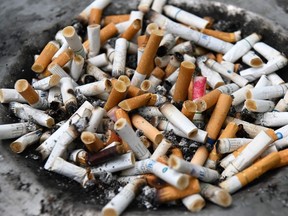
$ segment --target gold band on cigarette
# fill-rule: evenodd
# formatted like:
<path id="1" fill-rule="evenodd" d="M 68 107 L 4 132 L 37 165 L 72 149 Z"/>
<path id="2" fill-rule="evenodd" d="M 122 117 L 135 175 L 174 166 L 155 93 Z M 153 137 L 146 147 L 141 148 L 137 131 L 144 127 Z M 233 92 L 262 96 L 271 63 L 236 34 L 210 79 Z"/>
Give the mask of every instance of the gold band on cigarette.
<path id="1" fill-rule="evenodd" d="M 20 79 L 19 81 L 18 79 L 14 86 L 17 92 L 20 93 L 23 98 L 31 105 L 35 104 L 39 101 L 40 97 L 39 96 L 32 86 L 30 85 L 28 81 L 24 79 Z"/>
<path id="2" fill-rule="evenodd" d="M 150 74 L 149 68 L 151 67 L 151 62 L 153 65 L 153 61 L 160 43 L 163 37 L 164 33 L 164 31 L 162 30 L 154 30 L 149 38 L 148 42 L 145 48 L 142 56 L 138 65 L 136 69 L 137 72 L 144 75 Z"/>
<path id="3" fill-rule="evenodd" d="M 116 80 L 114 84 L 113 82 L 113 87 L 105 104 L 104 109 L 107 111 L 114 107 L 121 101 L 126 97 L 127 88 L 126 84 L 122 81 L 120 80 Z"/>
<path id="4" fill-rule="evenodd" d="M 141 116 L 137 114 L 136 114 L 131 117 L 132 124 L 136 127 L 136 128 L 141 130 L 142 132 L 143 130 L 144 135 L 155 144 L 157 145 L 161 142 L 163 138 L 163 134 L 156 128 L 152 125 L 145 119 Z"/>
<path id="5" fill-rule="evenodd" d="M 152 94 L 150 93 L 146 93 L 135 97 L 124 100 L 119 103 L 118 106 L 124 110 L 129 112 L 130 111 L 141 107 L 146 106 L 151 98 Z"/>
<path id="6" fill-rule="evenodd" d="M 200 187 L 199 182 L 196 178 L 192 178 L 192 176 L 190 179 L 189 186 L 183 190 L 180 190 L 172 186 L 168 186 L 164 187 L 157 191 L 157 198 L 155 199 L 161 203 L 172 201 L 174 201 L 188 196 L 200 192 Z"/>
<path id="7" fill-rule="evenodd" d="M 96 153 L 97 152 L 101 149 L 105 147 L 105 146 L 102 140 L 99 139 L 94 133 L 86 131 L 85 131 L 81 133 L 81 140 L 89 151 L 92 153 Z"/>
<path id="8" fill-rule="evenodd" d="M 130 41 L 137 33 L 141 28 L 141 20 L 139 19 L 135 19 L 131 24 L 120 36 L 120 37 L 124 38 L 128 41 Z"/>
<path id="9" fill-rule="evenodd" d="M 176 82 L 175 91 L 173 96 L 173 100 L 176 102 L 182 102 L 186 100 L 187 98 L 188 92 L 188 88 L 193 74 L 195 70 L 195 65 L 191 62 L 185 61 L 181 63 L 180 68 L 179 74 Z"/>
<path id="10" fill-rule="evenodd" d="M 213 90 L 207 94 L 206 94 L 202 97 L 195 100 L 195 102 L 197 106 L 197 111 L 202 112 L 210 108 L 217 103 L 218 99 L 221 94 L 221 91 L 217 89 L 215 89 Z"/>
<path id="11" fill-rule="evenodd" d="M 194 116 L 197 109 L 197 106 L 194 101 L 188 100 L 184 101 L 184 102 L 182 106 L 181 112 L 189 119 L 192 121 Z"/>
<path id="12" fill-rule="evenodd" d="M 117 24 L 122 22 L 129 21 L 130 17 L 130 14 L 124 14 L 120 15 L 112 15 L 106 16 L 104 17 L 103 26 L 105 26 L 111 23 Z"/>
<path id="13" fill-rule="evenodd" d="M 102 11 L 104 10 L 97 8 L 92 8 L 90 12 L 88 23 L 90 25 L 95 24 L 99 24 L 101 23 Z"/>
<path id="14" fill-rule="evenodd" d="M 238 39 L 235 34 L 236 33 L 225 32 L 219 31 L 208 29 L 202 29 L 201 32 L 208 35 L 212 36 L 225 41 L 227 42 L 234 43 L 238 41 Z"/>
<path id="15" fill-rule="evenodd" d="M 52 58 L 57 51 L 58 51 L 59 47 L 59 46 L 56 42 L 52 41 L 50 41 L 44 48 L 37 59 L 36 60 L 32 66 L 32 68 L 31 68 L 34 72 L 39 73 L 43 72 L 47 66 L 48 66 L 52 59 Z"/>

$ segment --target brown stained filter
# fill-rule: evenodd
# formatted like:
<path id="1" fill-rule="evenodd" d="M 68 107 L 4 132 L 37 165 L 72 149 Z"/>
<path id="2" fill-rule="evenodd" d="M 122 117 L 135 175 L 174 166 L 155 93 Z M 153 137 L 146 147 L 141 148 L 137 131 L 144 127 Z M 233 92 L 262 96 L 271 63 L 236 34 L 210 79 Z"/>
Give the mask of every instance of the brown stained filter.
<path id="1" fill-rule="evenodd" d="M 159 67 L 155 67 L 152 72 L 153 77 L 154 76 L 160 80 L 162 80 L 164 78 L 165 74 L 165 72 Z"/>
<path id="2" fill-rule="evenodd" d="M 39 96 L 32 86 L 31 86 L 27 80 L 23 79 L 19 79 L 15 84 L 14 88 L 15 88 L 18 93 L 20 93 L 23 98 L 31 105 L 35 104 L 39 101 L 40 97 Z"/>
<path id="3" fill-rule="evenodd" d="M 278 152 L 274 152 L 261 159 L 244 170 L 236 175 L 241 183 L 242 186 L 244 186 L 251 182 L 262 175 L 266 172 L 272 169 L 279 164 L 281 160 L 280 156 Z"/>
<path id="4" fill-rule="evenodd" d="M 281 167 L 286 166 L 288 165 L 288 149 L 284 149 L 286 150 L 282 150 L 278 152 L 280 157 L 280 162 L 273 168 L 277 168 Z"/>
<path id="5" fill-rule="evenodd" d="M 140 85 L 140 89 L 144 92 L 149 92 L 150 88 L 151 90 L 152 84 L 150 80 L 144 80 Z"/>
<path id="6" fill-rule="evenodd" d="M 168 165 L 168 159 L 166 155 L 161 155 L 163 156 L 158 157 L 156 161 L 161 163 L 165 165 Z"/>
<path id="7" fill-rule="evenodd" d="M 84 41 L 82 45 L 83 45 L 83 46 L 88 53 L 89 49 L 89 40 L 85 40 L 87 41 Z"/>
<path id="8" fill-rule="evenodd" d="M 205 28 L 205 29 L 208 28 L 208 29 L 212 28 L 213 24 L 214 24 L 215 20 L 214 18 L 209 16 L 206 16 L 202 18 L 208 21 L 208 23 Z"/>
<path id="9" fill-rule="evenodd" d="M 138 96 L 143 94 L 146 93 L 139 88 L 135 86 L 131 85 L 128 87 L 126 98 L 130 98 Z"/>
<path id="10" fill-rule="evenodd" d="M 219 64 L 220 63 L 223 61 L 223 54 L 219 53 L 217 53 L 216 56 L 216 60 Z"/>
<path id="11" fill-rule="evenodd" d="M 155 23 L 152 23 L 148 24 L 147 28 L 146 26 L 145 34 L 149 36 L 151 35 L 153 31 L 158 30 L 159 30 L 159 26 Z"/>
<path id="12" fill-rule="evenodd" d="M 105 26 L 111 23 L 114 23 L 115 24 L 127 21 L 129 21 L 130 18 L 130 14 L 122 14 L 120 15 L 112 15 L 106 16 L 104 17 L 103 26 Z"/>
<path id="13" fill-rule="evenodd" d="M 105 143 L 105 147 L 106 146 L 114 142 L 121 142 L 121 138 L 112 130 L 109 129 L 105 134 L 106 139 Z"/>
<path id="14" fill-rule="evenodd" d="M 118 121 L 121 117 L 122 118 L 126 119 L 127 123 L 131 126 L 132 126 L 132 123 L 128 114 L 126 111 L 120 108 L 116 110 L 115 113 L 116 118 Z"/>
<path id="15" fill-rule="evenodd" d="M 245 102 L 245 106 L 250 110 L 252 111 L 256 111 L 257 109 L 257 105 L 255 101 L 251 99 L 247 99 Z"/>
<path id="16" fill-rule="evenodd" d="M 141 22 L 141 20 L 139 19 L 135 19 L 131 24 L 120 36 L 120 37 L 124 38 L 128 41 L 130 41 L 137 33 L 141 28 L 142 27 Z"/>
<path id="17" fill-rule="evenodd" d="M 207 94 L 200 98 L 195 100 L 195 102 L 197 106 L 197 111 L 202 112 L 210 108 L 216 104 L 220 95 L 221 95 L 221 91 L 217 89 L 215 89 L 213 90 Z"/>
<path id="18" fill-rule="evenodd" d="M 171 59 L 169 63 L 166 67 L 165 70 L 165 78 L 167 78 L 176 71 L 179 66 L 177 65 L 175 65 L 171 64 Z"/>
<path id="19" fill-rule="evenodd" d="M 223 124 L 225 120 L 231 106 L 233 100 L 231 96 L 226 94 L 221 94 L 219 97 L 219 98 L 211 116 L 209 120 L 207 125 L 206 130 L 210 139 L 216 140 Z"/>
<path id="20" fill-rule="evenodd" d="M 263 61 L 259 58 L 255 58 L 251 60 L 251 65 L 255 67 L 259 67 L 259 66 L 263 65 Z"/>
<path id="21" fill-rule="evenodd" d="M 111 23 L 109 24 L 100 30 L 100 44 L 102 45 L 109 39 L 117 35 L 118 34 L 118 30 L 115 25 L 114 23 Z"/>
<path id="22" fill-rule="evenodd" d="M 164 31 L 160 30 L 154 30 L 149 38 L 148 42 L 145 48 L 142 56 L 138 65 L 136 69 L 137 72 L 141 74 L 146 75 L 150 73 L 149 68 L 152 66 L 149 63 L 153 62 L 155 56 L 160 43 L 163 37 L 164 33 Z"/>
<path id="23" fill-rule="evenodd" d="M 233 122 L 229 122 L 221 134 L 218 139 L 228 138 L 232 138 L 236 137 L 236 134 L 238 130 L 238 126 L 237 124 Z M 213 149 L 210 153 L 208 157 L 211 160 L 217 162 L 222 158 L 222 154 L 219 154 L 217 151 L 216 145 L 214 145 Z"/>
<path id="24" fill-rule="evenodd" d="M 66 49 L 68 50 L 63 51 L 57 58 L 52 61 L 49 65 L 53 64 L 57 64 L 61 67 L 62 67 L 67 63 L 73 58 L 73 54 L 74 54 L 72 50 L 70 49 Z M 49 74 L 51 75 L 51 72 L 49 71 L 49 67 L 47 67 L 45 71 L 42 73 Z"/>
<path id="25" fill-rule="evenodd" d="M 131 120 L 134 127 L 142 131 L 143 131 L 144 135 L 155 144 L 157 144 L 158 145 L 162 140 L 164 136 L 163 135 L 159 130 L 152 125 L 145 119 L 141 116 L 137 114 L 133 115 L 132 114 Z"/>
<path id="26" fill-rule="evenodd" d="M 175 89 L 173 97 L 173 100 L 178 103 L 181 102 L 185 101 L 187 99 L 188 89 L 191 79 L 192 76 L 195 70 L 195 66 L 193 63 L 186 61 L 185 61 L 181 63 L 178 77 L 176 83 Z"/>
<path id="27" fill-rule="evenodd" d="M 197 109 L 197 105 L 195 104 L 196 103 L 190 100 L 186 100 L 186 102 L 185 100 L 182 106 L 181 112 L 190 120 L 192 121 L 194 116 Z"/>
<path id="28" fill-rule="evenodd" d="M 90 25 L 95 24 L 99 24 L 101 23 L 102 11 L 104 10 L 97 8 L 92 8 L 90 12 L 88 23 Z"/>
<path id="29" fill-rule="evenodd" d="M 101 149 L 105 147 L 104 143 L 93 133 L 91 132 L 85 131 L 81 133 L 81 140 L 89 151 L 89 152 L 94 153 L 98 152 Z"/>
<path id="30" fill-rule="evenodd" d="M 138 48 L 145 48 L 148 42 L 149 38 L 149 36 L 145 35 L 140 35 L 142 36 L 138 36 L 137 40 Z"/>
<path id="31" fill-rule="evenodd" d="M 130 80 L 128 76 L 126 75 L 122 75 L 118 77 L 118 80 L 123 81 L 128 89 L 128 87 L 129 87 L 131 83 L 130 84 Z"/>
<path id="32" fill-rule="evenodd" d="M 44 48 L 37 59 L 36 60 L 32 66 L 32 70 L 37 73 L 42 73 L 49 64 L 51 62 L 52 58 L 56 52 L 57 52 L 59 48 L 59 44 L 53 41 L 50 41 Z"/>
<path id="33" fill-rule="evenodd" d="M 122 101 L 117 105 L 124 110 L 129 112 L 130 111 L 147 105 L 147 104 L 151 98 L 151 93 L 146 93 L 142 95 L 141 95 L 131 98 Z"/>
<path id="34" fill-rule="evenodd" d="M 14 153 L 18 153 L 18 154 L 23 152 L 25 149 L 23 146 L 21 142 L 13 142 L 10 144 L 10 148 Z"/>
<path id="35" fill-rule="evenodd" d="M 111 91 L 107 100 L 104 107 L 105 110 L 108 111 L 112 108 L 114 107 L 126 97 L 127 88 L 126 84 L 122 81 L 120 80 L 116 80 Z"/>
<path id="36" fill-rule="evenodd" d="M 188 186 L 186 189 L 182 190 L 180 190 L 172 186 L 168 186 L 164 187 L 157 191 L 156 198 L 156 200 L 160 202 L 161 203 L 178 200 L 193 194 L 200 192 L 200 188 L 199 181 L 195 178 L 190 177 L 190 181 Z"/>
<path id="37" fill-rule="evenodd" d="M 182 159 L 184 158 L 183 155 L 182 150 L 179 148 L 175 147 L 171 149 L 171 155 L 178 157 Z"/>
<path id="38" fill-rule="evenodd" d="M 237 42 L 237 38 L 234 33 L 225 32 L 219 31 L 208 29 L 202 29 L 201 32 L 208 35 L 212 36 L 225 41 L 228 42 L 233 43 Z"/>

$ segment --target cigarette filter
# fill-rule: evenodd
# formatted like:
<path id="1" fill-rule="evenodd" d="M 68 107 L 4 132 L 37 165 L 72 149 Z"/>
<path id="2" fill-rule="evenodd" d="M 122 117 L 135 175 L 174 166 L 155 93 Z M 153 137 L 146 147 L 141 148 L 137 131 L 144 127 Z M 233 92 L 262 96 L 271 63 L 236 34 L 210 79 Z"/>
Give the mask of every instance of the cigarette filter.
<path id="1" fill-rule="evenodd" d="M 50 41 L 44 48 L 41 52 L 39 56 L 34 63 L 31 68 L 34 72 L 39 73 L 43 72 L 47 66 L 48 66 L 52 59 L 52 58 L 56 52 L 57 52 L 59 48 L 59 44 L 55 41 Z"/>
<path id="2" fill-rule="evenodd" d="M 196 103 L 190 100 L 186 100 L 186 102 L 185 100 L 182 106 L 181 112 L 191 121 L 192 121 L 195 113 L 197 109 L 197 105 L 195 104 Z"/>
<path id="3" fill-rule="evenodd" d="M 274 110 L 275 104 L 273 101 L 264 100 L 254 99 L 246 99 L 245 103 L 244 104 L 245 107 L 248 111 L 255 112 L 259 113 L 270 112 Z"/>
<path id="4" fill-rule="evenodd" d="M 109 95 L 108 99 L 105 104 L 104 109 L 107 111 L 111 110 L 114 107 L 125 98 L 127 90 L 127 86 L 126 85 L 123 81 L 119 80 L 117 80 L 113 85 L 112 89 Z"/>
<path id="5" fill-rule="evenodd" d="M 114 23 L 110 23 L 100 30 L 100 43 L 101 45 L 105 44 L 106 41 L 111 38 L 117 35 L 118 34 L 118 30 L 115 25 Z"/>
<path id="6" fill-rule="evenodd" d="M 25 103 L 27 102 L 22 96 L 16 89 L 12 89 L 2 88 L 0 90 L 0 103 L 7 103 L 14 102 Z"/>
<path id="7" fill-rule="evenodd" d="M 250 89 L 246 92 L 246 99 L 263 99 L 263 100 L 267 99 L 271 99 L 275 98 L 282 97 L 284 96 L 288 88 L 288 84 L 282 84 L 284 85 L 272 86 L 265 86 L 260 88 L 256 88 Z"/>
<path id="8" fill-rule="evenodd" d="M 16 140 L 14 141 L 10 144 L 10 148 L 13 152 L 17 153 L 21 153 L 29 146 L 39 141 L 40 137 L 42 134 L 42 129 L 37 129 L 39 130 L 33 131 L 22 136 Z"/>
<path id="9" fill-rule="evenodd" d="M 168 0 L 154 0 L 152 5 L 151 9 L 159 13 L 161 13 L 163 8 L 167 1 Z"/>
<path id="10" fill-rule="evenodd" d="M 220 183 L 219 186 L 227 191 L 232 194 L 233 193 L 240 189 L 262 175 L 268 171 L 272 169 L 279 164 L 281 160 L 280 156 L 278 152 L 274 152 L 263 158 L 258 161 L 249 167 L 235 175 Z"/>
<path id="11" fill-rule="evenodd" d="M 135 115 L 132 115 L 131 120 L 133 124 L 134 127 L 142 131 L 147 138 L 151 140 L 154 144 L 158 145 L 162 140 L 163 138 L 163 134 L 156 128 L 152 125 L 145 119 L 141 116 L 137 114 L 133 114 Z"/>
<path id="12" fill-rule="evenodd" d="M 168 103 L 166 103 L 160 107 L 160 110 L 165 117 L 173 124 L 178 128 L 187 136 L 190 138 L 192 138 L 197 132 L 198 128 L 184 115 L 174 106 L 170 103 L 166 102 Z"/>
<path id="13" fill-rule="evenodd" d="M 197 110 L 198 112 L 202 112 L 210 108 L 216 104 L 220 95 L 221 95 L 221 91 L 217 89 L 215 89 L 210 92 L 206 94 L 202 97 L 195 100 L 193 101 L 195 102 L 197 106 Z"/>
<path id="14" fill-rule="evenodd" d="M 202 28 L 204 29 L 201 29 L 201 32 L 205 34 L 209 35 L 222 40 L 227 42 L 234 43 L 240 40 L 241 38 L 241 31 L 232 32 L 228 32 L 218 31 L 206 28 Z"/>
<path id="15" fill-rule="evenodd" d="M 232 161 L 222 173 L 221 176 L 224 177 L 230 177 L 234 175 L 243 170 L 249 166 L 268 148 L 269 144 L 270 144 L 277 139 L 277 137 L 275 133 L 272 129 L 268 129 L 270 130 L 262 131 L 245 147 L 245 148 L 236 158 L 236 159 Z"/>
<path id="16" fill-rule="evenodd" d="M 83 131 L 81 134 L 81 140 L 89 151 L 89 152 L 94 153 L 96 153 L 100 151 L 105 146 L 102 140 L 97 137 L 96 134 L 87 131 Z"/>
<path id="17" fill-rule="evenodd" d="M 196 193 L 200 192 L 200 187 L 199 182 L 198 180 L 194 178 L 190 178 L 188 187 L 183 190 L 180 190 L 172 186 L 166 186 L 158 190 L 156 196 L 156 200 L 161 203 L 173 201 L 183 198 Z"/>
<path id="18" fill-rule="evenodd" d="M 239 89 L 231 94 L 233 98 L 232 105 L 235 106 L 239 105 L 240 104 L 245 101 L 246 96 L 246 92 L 250 89 L 251 89 L 254 87 L 250 84 L 247 85 Z"/>
<path id="19" fill-rule="evenodd" d="M 244 55 L 242 57 L 242 61 L 246 64 L 252 67 L 261 67 L 263 64 L 263 62 L 261 58 L 257 55 L 256 54 L 254 51 L 249 51 Z"/>
<path id="20" fill-rule="evenodd" d="M 96 175 L 103 172 L 104 171 L 113 173 L 116 172 L 128 169 L 134 167 L 135 162 L 135 158 L 133 153 L 132 152 L 128 152 L 128 153 L 115 157 L 104 163 L 95 167 L 93 167 L 91 168 L 91 172 L 95 175 Z"/>
<path id="21" fill-rule="evenodd" d="M 206 64 L 209 67 L 219 73 L 226 78 L 233 81 L 235 83 L 241 87 L 242 87 L 248 84 L 249 81 L 243 77 L 236 73 L 231 70 L 227 70 L 225 67 L 214 60 L 210 59 L 207 59 Z"/>
<path id="22" fill-rule="evenodd" d="M 115 24 L 127 21 L 129 21 L 130 14 L 119 14 L 115 15 L 109 15 L 104 17 L 103 22 L 103 26 L 105 26 L 112 22 L 113 23 Z"/>
<path id="23" fill-rule="evenodd" d="M 111 81 L 107 79 L 105 79 L 98 81 L 94 82 L 79 86 L 75 88 L 76 92 L 77 90 L 79 91 L 85 96 L 94 96 L 99 95 L 106 92 L 110 92 L 112 88 L 112 86 Z"/>
<path id="24" fill-rule="evenodd" d="M 124 110 L 129 112 L 129 111 L 145 106 L 149 103 L 149 101 L 151 98 L 152 94 L 150 93 L 144 93 L 146 94 L 142 94 L 138 96 L 137 96 L 127 99 L 124 100 L 119 103 L 118 106 Z M 129 89 L 128 90 L 129 92 Z"/>
<path id="25" fill-rule="evenodd" d="M 98 8 L 94 8 L 96 7 L 92 8 L 91 9 L 89 16 L 88 24 L 91 25 L 96 24 L 100 24 L 101 20 L 101 18 L 103 10 Z"/>
<path id="26" fill-rule="evenodd" d="M 145 159 L 151 156 L 151 154 L 145 146 L 141 141 L 132 128 L 128 123 L 126 119 L 122 118 L 121 118 L 115 122 L 114 129 L 120 136 L 129 146 L 131 149 L 135 154 L 136 158 L 141 160 L 144 159 Z"/>
<path id="27" fill-rule="evenodd" d="M 91 24 L 87 26 L 87 32 L 89 43 L 89 57 L 93 57 L 97 55 L 99 53 L 100 47 L 100 31 L 101 25 L 100 27 L 99 23 L 96 23 L 91 25 Z"/>
<path id="28" fill-rule="evenodd" d="M 121 37 L 127 40 L 128 41 L 130 41 L 137 33 L 141 28 L 142 26 L 141 20 L 139 19 L 135 19 L 130 25 L 120 36 Z"/>
<path id="29" fill-rule="evenodd" d="M 171 155 L 168 161 L 168 165 L 173 169 L 179 172 L 188 174 L 199 179 L 200 180 L 206 182 L 214 182 L 218 180 L 220 176 L 218 172 L 214 170 L 195 164 L 188 162 L 176 156 Z"/>
<path id="30" fill-rule="evenodd" d="M 193 194 L 195 195 L 191 195 L 186 197 L 182 199 L 182 202 L 189 211 L 194 212 L 198 212 L 204 207 L 206 203 L 202 196 L 199 194 Z"/>
<path id="31" fill-rule="evenodd" d="M 140 191 L 142 187 L 146 184 L 146 180 L 142 178 L 138 178 L 129 183 L 108 203 L 104 206 L 101 212 L 102 216 L 120 215 L 127 207 L 133 200 Z"/>
<path id="32" fill-rule="evenodd" d="M 201 192 L 200 193 L 203 197 L 212 202 L 222 207 L 229 207 L 232 203 L 232 198 L 230 194 L 225 190 L 223 189 L 207 183 L 200 183 Z"/>

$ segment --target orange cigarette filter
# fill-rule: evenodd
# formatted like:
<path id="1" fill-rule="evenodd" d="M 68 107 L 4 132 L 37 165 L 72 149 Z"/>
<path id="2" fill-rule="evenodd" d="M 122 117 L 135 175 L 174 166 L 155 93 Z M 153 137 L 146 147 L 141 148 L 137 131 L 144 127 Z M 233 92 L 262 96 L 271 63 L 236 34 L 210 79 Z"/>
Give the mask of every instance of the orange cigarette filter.
<path id="1" fill-rule="evenodd" d="M 14 86 L 17 92 L 31 105 L 36 104 L 39 100 L 40 98 L 38 94 L 35 90 L 29 83 L 27 80 L 23 79 L 19 79 L 15 84 L 15 86 Z"/>
<path id="2" fill-rule="evenodd" d="M 181 112 L 189 119 L 192 121 L 194 116 L 197 109 L 197 106 L 194 101 L 188 100 L 184 101 L 184 102 L 182 106 Z"/>
<path id="3" fill-rule="evenodd" d="M 282 150 L 278 152 L 281 160 L 280 160 L 279 164 L 276 165 L 275 168 L 284 167 L 282 166 L 287 166 L 288 164 L 288 149 L 284 149 L 286 150 Z"/>
<path id="4" fill-rule="evenodd" d="M 144 94 L 145 92 L 139 88 L 135 86 L 131 85 L 128 87 L 126 98 L 131 98 Z"/>
<path id="5" fill-rule="evenodd" d="M 157 78 L 161 80 L 164 78 L 165 74 L 165 73 L 161 68 L 157 66 L 157 67 L 154 68 L 151 74 Z"/>
<path id="6" fill-rule="evenodd" d="M 223 61 L 223 54 L 219 53 L 217 53 L 216 56 L 216 60 L 219 64 L 220 63 Z"/>
<path id="7" fill-rule="evenodd" d="M 106 146 L 114 142 L 121 142 L 121 138 L 112 130 L 109 129 L 105 134 L 106 139 L 105 143 L 105 147 Z"/>
<path id="8" fill-rule="evenodd" d="M 209 153 L 207 149 L 203 144 L 202 146 L 198 147 L 197 151 L 195 153 L 192 158 L 190 162 L 193 164 L 195 164 L 203 166 L 205 163 L 209 155 Z"/>
<path id="9" fill-rule="evenodd" d="M 122 81 L 120 80 L 116 80 L 114 84 L 113 82 L 113 86 L 108 98 L 104 106 L 104 108 L 107 112 L 108 111 L 114 107 L 126 97 L 127 88 L 126 84 Z"/>
<path id="10" fill-rule="evenodd" d="M 102 140 L 99 139 L 94 133 L 86 131 L 85 131 L 81 133 L 81 140 L 89 151 L 92 153 L 96 153 L 97 152 L 103 148 L 105 147 L 105 146 Z"/>
<path id="11" fill-rule="evenodd" d="M 206 94 L 202 97 L 195 100 L 195 102 L 197 106 L 197 111 L 203 112 L 204 111 L 210 108 L 216 104 L 220 95 L 221 95 L 221 91 L 217 89 L 215 89 L 210 92 Z"/>
<path id="12" fill-rule="evenodd" d="M 132 126 L 132 123 L 128 114 L 126 111 L 120 108 L 116 110 L 115 113 L 116 119 L 119 120 L 121 118 L 125 118 L 129 125 Z"/>
<path id="13" fill-rule="evenodd" d="M 51 62 L 52 58 L 56 52 L 57 52 L 59 48 L 59 44 L 58 43 L 54 41 L 50 41 L 44 48 L 37 59 L 36 60 L 32 66 L 32 70 L 37 73 L 42 73 L 49 64 Z"/>
<path id="14" fill-rule="evenodd" d="M 95 24 L 99 24 L 101 23 L 102 11 L 104 10 L 97 8 L 92 8 L 90 12 L 89 19 L 88 21 L 89 25 Z"/>
<path id="15" fill-rule="evenodd" d="M 109 24 L 100 30 L 100 44 L 104 44 L 107 40 L 117 35 L 118 34 L 118 30 L 115 25 L 114 23 L 111 23 Z"/>
<path id="16" fill-rule="evenodd" d="M 149 63 L 153 62 L 155 56 L 160 43 L 163 37 L 164 33 L 164 31 L 162 30 L 154 30 L 149 38 L 148 42 L 145 48 L 142 56 L 138 65 L 136 69 L 137 72 L 144 75 L 150 74 L 152 72 L 148 69 L 151 69 L 151 64 Z"/>
<path id="17" fill-rule="evenodd" d="M 115 24 L 127 21 L 129 21 L 130 17 L 130 14 L 122 14 L 120 15 L 113 15 L 105 16 L 103 20 L 103 26 L 105 26 L 111 23 L 114 23 Z"/>
<path id="18" fill-rule="evenodd" d="M 120 37 L 124 38 L 129 41 L 134 37 L 141 28 L 142 27 L 141 22 L 141 20 L 139 19 L 135 19 L 131 24 L 120 36 Z"/>
<path id="19" fill-rule="evenodd" d="M 149 38 L 149 36 L 145 35 L 140 35 L 142 36 L 138 36 L 137 39 L 138 48 L 145 48 L 148 42 Z"/>
<path id="20" fill-rule="evenodd" d="M 184 102 L 187 98 L 188 92 L 188 88 L 193 74 L 195 70 L 195 65 L 191 62 L 185 61 L 181 63 L 178 77 L 176 82 L 175 91 L 173 96 L 173 100 L 176 102 Z"/>
<path id="21" fill-rule="evenodd" d="M 152 94 L 150 93 L 146 93 L 141 95 L 133 97 L 133 98 L 126 99 L 122 101 L 118 104 L 119 107 L 128 112 L 141 107 L 146 106 L 151 98 Z"/>
<path id="22" fill-rule="evenodd" d="M 190 195 L 195 194 L 200 192 L 200 185 L 198 179 L 191 177 L 190 176 L 190 181 L 188 186 L 186 189 L 182 190 L 180 190 L 172 186 L 168 186 L 164 187 L 157 191 L 156 197 L 157 201 L 158 201 L 161 203 L 178 200 L 179 199 L 186 197 Z"/>
<path id="23" fill-rule="evenodd" d="M 145 174 L 144 176 L 146 180 L 148 185 L 153 188 L 159 189 L 164 187 L 168 185 L 166 182 L 156 176 L 152 174 Z"/>
<path id="24" fill-rule="evenodd" d="M 184 158 L 183 155 L 183 154 L 180 148 L 175 147 L 171 149 L 171 155 L 177 156 L 178 157 L 182 159 Z"/>
<path id="25" fill-rule="evenodd" d="M 225 32 L 219 31 L 208 29 L 202 29 L 201 32 L 208 35 L 212 36 L 225 41 L 227 42 L 234 43 L 238 41 L 238 39 L 236 35 L 234 34 L 236 33 Z"/>

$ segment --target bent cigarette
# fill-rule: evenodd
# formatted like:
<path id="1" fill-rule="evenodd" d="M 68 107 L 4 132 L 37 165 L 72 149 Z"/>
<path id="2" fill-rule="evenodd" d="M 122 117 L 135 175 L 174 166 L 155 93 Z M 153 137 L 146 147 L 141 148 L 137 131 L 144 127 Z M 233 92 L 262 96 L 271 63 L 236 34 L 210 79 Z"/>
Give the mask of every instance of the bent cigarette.
<path id="1" fill-rule="evenodd" d="M 203 28 L 202 30 L 201 28 L 201 32 L 205 34 L 209 35 L 222 40 L 227 42 L 234 43 L 240 40 L 241 38 L 241 31 L 229 32 L 218 31 L 206 28 Z"/>
<path id="2" fill-rule="evenodd" d="M 31 68 L 34 72 L 38 73 L 42 73 L 49 64 L 51 62 L 52 58 L 56 52 L 57 52 L 59 48 L 59 44 L 58 43 L 54 41 L 50 41 L 44 48 L 41 52 L 39 56 L 34 63 Z"/>
<path id="3" fill-rule="evenodd" d="M 165 117 L 173 124 L 181 130 L 187 137 L 192 138 L 197 132 L 198 128 L 184 115 L 174 106 L 170 103 L 166 102 L 168 103 L 166 103 L 160 107 L 160 110 Z"/>
<path id="4" fill-rule="evenodd" d="M 120 136 L 129 146 L 131 149 L 135 154 L 136 158 L 141 160 L 144 159 L 145 159 L 151 156 L 151 154 L 141 141 L 132 128 L 128 123 L 126 119 L 122 118 L 121 118 L 115 122 L 114 129 Z"/>
<path id="5" fill-rule="evenodd" d="M 225 190 L 223 189 L 207 183 L 200 183 L 201 192 L 200 193 L 203 197 L 212 202 L 222 207 L 229 207 L 232 203 L 232 198 L 230 194 Z"/>
<path id="6" fill-rule="evenodd" d="M 181 63 L 178 77 L 177 79 L 175 88 L 175 92 L 173 96 L 173 100 L 176 102 L 182 102 L 186 100 L 187 99 L 188 89 L 191 79 L 195 69 L 195 65 L 193 63 L 184 61 L 184 62 Z"/>
<path id="7" fill-rule="evenodd" d="M 281 158 L 278 152 L 274 152 L 263 158 L 258 161 L 249 167 L 235 175 L 220 183 L 219 186 L 227 191 L 231 194 L 235 192 L 251 182 L 276 166 L 280 164 Z"/>
<path id="8" fill-rule="evenodd" d="M 255 33 L 254 33 L 250 35 L 237 42 L 223 57 L 224 60 L 234 63 L 236 61 L 249 51 L 253 46 L 256 43 L 260 41 L 262 37 L 259 35 Z"/>
<path id="9" fill-rule="evenodd" d="M 179 172 L 188 174 L 199 179 L 200 180 L 206 182 L 214 182 L 218 180 L 220 176 L 218 172 L 214 170 L 195 164 L 188 162 L 176 156 L 172 155 L 169 158 L 168 163 L 169 167 Z"/>
<path id="10" fill-rule="evenodd" d="M 13 152 L 18 153 L 18 154 L 23 152 L 27 147 L 39 141 L 42 134 L 42 129 L 37 129 L 39 130 L 33 131 L 22 136 L 16 140 L 14 141 L 10 144 L 10 148 Z M 2 137 L 1 138 L 2 140 Z"/>
<path id="11" fill-rule="evenodd" d="M 161 142 L 163 138 L 163 134 L 156 128 L 152 125 L 146 120 L 141 116 L 137 114 L 133 114 L 135 115 L 132 115 L 131 120 L 134 127 L 142 131 L 147 138 L 151 140 L 154 144 L 158 145 Z"/>
<path id="12" fill-rule="evenodd" d="M 134 199 L 141 189 L 146 183 L 146 180 L 143 178 L 138 178 L 129 183 L 108 203 L 105 205 L 101 211 L 102 216 L 120 215 L 128 206 Z"/>

